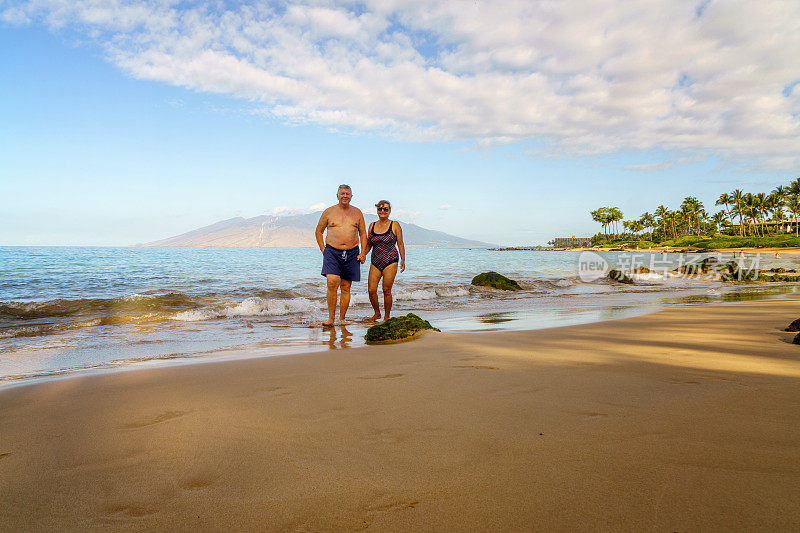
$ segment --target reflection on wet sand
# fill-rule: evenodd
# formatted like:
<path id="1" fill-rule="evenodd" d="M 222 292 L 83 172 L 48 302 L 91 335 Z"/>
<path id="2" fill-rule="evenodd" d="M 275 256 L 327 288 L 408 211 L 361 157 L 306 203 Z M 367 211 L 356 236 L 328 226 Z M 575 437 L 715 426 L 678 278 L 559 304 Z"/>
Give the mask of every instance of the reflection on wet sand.
<path id="1" fill-rule="evenodd" d="M 479 322 L 487 324 L 494 324 L 507 322 L 515 320 L 517 318 L 510 312 L 499 312 L 497 313 L 491 313 L 480 315 L 476 318 Z"/>
<path id="2" fill-rule="evenodd" d="M 341 331 L 337 335 L 337 326 L 327 328 L 325 331 L 329 336 L 327 343 L 330 349 L 344 348 L 348 348 L 352 340 L 352 333 L 343 325 L 338 326 Z M 336 344 L 338 339 L 338 345 Z"/>

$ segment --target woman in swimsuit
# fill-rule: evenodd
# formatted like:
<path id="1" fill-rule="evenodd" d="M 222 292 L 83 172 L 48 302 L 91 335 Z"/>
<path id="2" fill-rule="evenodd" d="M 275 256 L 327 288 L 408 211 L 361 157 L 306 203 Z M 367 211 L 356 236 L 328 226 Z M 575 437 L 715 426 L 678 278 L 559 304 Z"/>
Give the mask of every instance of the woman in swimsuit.
<path id="1" fill-rule="evenodd" d="M 377 291 L 379 280 L 383 280 L 382 284 L 384 297 L 384 320 L 389 318 L 393 301 L 391 291 L 394 280 L 398 270 L 398 256 L 399 258 L 399 271 L 403 272 L 405 268 L 405 251 L 404 247 L 402 229 L 399 223 L 389 219 L 391 208 L 390 202 L 382 199 L 376 205 L 379 220 L 371 224 L 369 229 L 367 243 L 364 254 L 372 250 L 368 286 L 369 298 L 374 310 L 374 315 L 366 320 L 370 322 L 375 322 L 381 318 Z"/>

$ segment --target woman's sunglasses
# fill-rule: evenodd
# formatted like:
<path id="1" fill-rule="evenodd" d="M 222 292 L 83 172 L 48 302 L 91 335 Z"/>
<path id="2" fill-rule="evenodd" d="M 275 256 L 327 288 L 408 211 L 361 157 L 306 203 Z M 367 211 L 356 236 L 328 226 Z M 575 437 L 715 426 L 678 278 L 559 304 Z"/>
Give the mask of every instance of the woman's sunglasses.
<path id="1" fill-rule="evenodd" d="M 391 208 L 389 207 L 377 207 L 377 211 L 385 211 L 387 212 L 391 210 Z"/>

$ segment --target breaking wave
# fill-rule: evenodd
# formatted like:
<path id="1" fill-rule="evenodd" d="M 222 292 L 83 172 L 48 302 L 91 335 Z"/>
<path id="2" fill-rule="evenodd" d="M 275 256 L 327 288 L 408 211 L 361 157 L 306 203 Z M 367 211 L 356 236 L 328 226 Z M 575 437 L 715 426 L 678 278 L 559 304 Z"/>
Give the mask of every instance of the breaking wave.
<path id="1" fill-rule="evenodd" d="M 310 312 L 319 308 L 318 304 L 306 298 L 295 298 L 287 300 L 273 299 L 265 299 L 258 297 L 252 297 L 232 306 L 218 306 L 211 308 L 192 309 L 180 312 L 171 317 L 175 320 L 188 322 L 230 317 L 267 316 L 279 316 L 297 313 Z"/>

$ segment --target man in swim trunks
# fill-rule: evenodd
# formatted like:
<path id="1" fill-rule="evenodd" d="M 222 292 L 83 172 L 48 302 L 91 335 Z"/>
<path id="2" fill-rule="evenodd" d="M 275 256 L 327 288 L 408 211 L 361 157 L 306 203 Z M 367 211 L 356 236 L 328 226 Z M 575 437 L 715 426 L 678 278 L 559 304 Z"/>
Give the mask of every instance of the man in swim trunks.
<path id="1" fill-rule="evenodd" d="M 321 216 L 315 232 L 317 243 L 323 255 L 323 265 L 321 274 L 327 278 L 327 303 L 329 318 L 322 326 L 333 326 L 335 318 L 337 291 L 341 288 L 340 305 L 340 320 L 343 325 L 347 323 L 345 317 L 350 301 L 350 289 L 353 281 L 360 281 L 360 264 L 365 261 L 365 254 L 360 251 L 366 248 L 367 236 L 364 218 L 361 210 L 351 205 L 352 192 L 348 185 L 339 185 L 337 196 L 339 203 L 326 209 Z M 327 228 L 327 232 L 323 240 L 323 233 Z"/>

